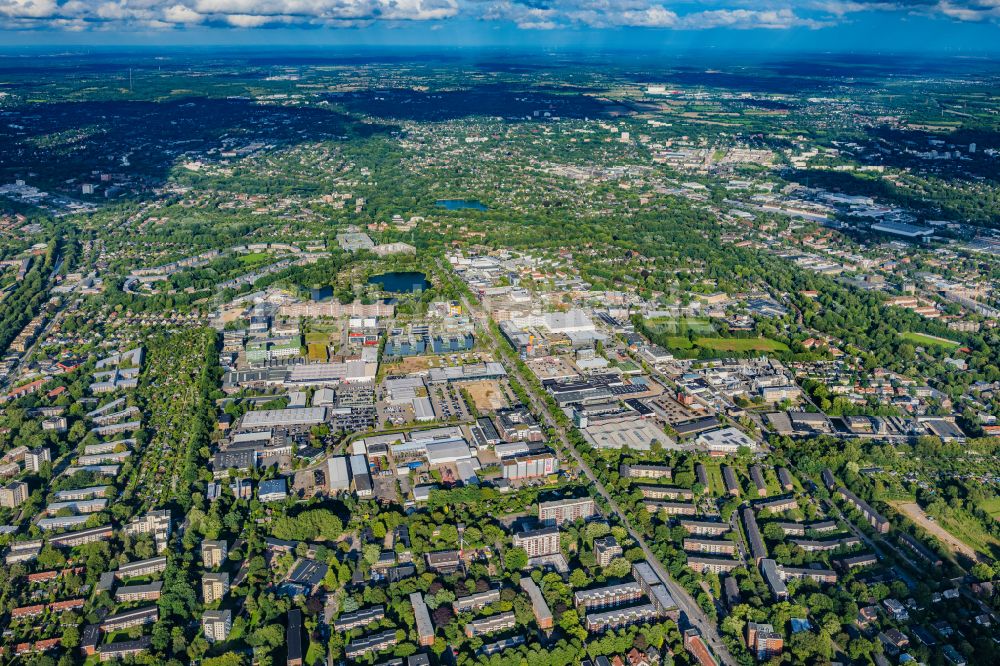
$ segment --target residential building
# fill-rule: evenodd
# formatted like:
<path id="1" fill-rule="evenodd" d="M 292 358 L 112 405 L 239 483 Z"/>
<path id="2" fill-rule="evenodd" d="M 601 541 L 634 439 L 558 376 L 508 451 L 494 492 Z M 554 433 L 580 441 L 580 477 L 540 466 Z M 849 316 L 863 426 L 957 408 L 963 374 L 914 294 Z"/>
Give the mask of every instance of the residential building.
<path id="1" fill-rule="evenodd" d="M 138 601 L 154 601 L 160 598 L 163 581 L 155 581 L 148 584 L 121 586 L 115 592 L 114 597 L 116 601 L 123 603 Z"/>
<path id="2" fill-rule="evenodd" d="M 530 577 L 522 577 L 520 580 L 520 586 L 528 595 L 532 605 L 532 610 L 539 629 L 546 630 L 553 628 L 553 615 L 539 588 Z"/>
<path id="3" fill-rule="evenodd" d="M 621 557 L 623 553 L 623 549 L 617 542 L 613 536 L 609 535 L 604 537 L 600 537 L 594 540 L 594 553 L 598 566 L 605 567 L 616 557 Z"/>
<path id="4" fill-rule="evenodd" d="M 228 572 L 221 572 L 219 573 L 205 573 L 202 577 L 202 590 L 203 598 L 205 605 L 210 604 L 222 598 L 228 593 L 230 582 Z"/>
<path id="5" fill-rule="evenodd" d="M 866 502 L 844 487 L 839 487 L 836 492 L 839 496 L 858 510 L 874 529 L 879 533 L 887 533 L 890 529 L 890 523 L 886 518 L 876 511 Z"/>
<path id="6" fill-rule="evenodd" d="M 516 626 L 516 615 L 512 612 L 506 612 L 474 620 L 466 624 L 464 629 L 466 636 L 470 638 L 505 630 Z"/>
<path id="7" fill-rule="evenodd" d="M 513 545 L 524 549 L 530 558 L 555 554 L 561 552 L 559 528 L 555 527 L 548 527 L 524 532 L 513 535 Z"/>
<path id="8" fill-rule="evenodd" d="M 36 473 L 40 472 L 42 465 L 51 461 L 51 453 L 49 449 L 44 447 L 38 447 L 27 451 L 24 455 L 25 470 Z"/>
<path id="9" fill-rule="evenodd" d="M 396 634 L 396 630 L 390 629 L 379 633 L 359 638 L 349 642 L 345 648 L 344 655 L 350 659 L 357 659 L 367 654 L 386 650 L 396 645 L 398 641 Z"/>
<path id="10" fill-rule="evenodd" d="M 121 641 L 100 646 L 96 648 L 96 652 L 99 656 L 101 662 L 113 661 L 120 660 L 126 657 L 135 656 L 143 653 L 149 650 L 152 646 L 152 638 L 148 636 L 143 636 L 135 640 Z"/>
<path id="11" fill-rule="evenodd" d="M 13 481 L 0 488 L 0 507 L 9 508 L 15 508 L 21 505 L 28 499 L 29 491 L 27 483 L 20 481 Z"/>
<path id="12" fill-rule="evenodd" d="M 586 520 L 595 514 L 595 504 L 593 499 L 589 497 L 569 499 L 539 503 L 539 513 L 538 517 L 541 522 L 558 526 L 566 522 L 571 522 L 582 519 Z"/>
<path id="13" fill-rule="evenodd" d="M 226 610 L 214 610 L 205 611 L 202 616 L 202 625 L 206 639 L 211 643 L 216 642 L 223 642 L 227 640 L 232 626 L 232 610 L 224 609 Z"/>
<path id="14" fill-rule="evenodd" d="M 413 608 L 419 642 L 421 646 L 433 646 L 435 630 L 430 616 L 428 608 L 420 592 L 413 592 L 410 596 L 410 601 Z"/>
<path id="15" fill-rule="evenodd" d="M 748 648 L 756 657 L 758 661 L 766 661 L 781 654 L 783 647 L 783 636 L 776 632 L 771 624 L 748 622 L 746 630 L 746 639 Z"/>
<path id="16" fill-rule="evenodd" d="M 220 567 L 225 561 L 228 554 L 228 543 L 224 540 L 204 540 L 201 545 L 201 550 L 203 565 L 207 569 L 214 569 Z"/>
<path id="17" fill-rule="evenodd" d="M 338 632 L 343 633 L 353 629 L 363 627 L 375 622 L 382 620 L 385 616 L 385 607 L 382 605 L 377 605 L 344 614 L 334 621 L 332 626 Z"/>

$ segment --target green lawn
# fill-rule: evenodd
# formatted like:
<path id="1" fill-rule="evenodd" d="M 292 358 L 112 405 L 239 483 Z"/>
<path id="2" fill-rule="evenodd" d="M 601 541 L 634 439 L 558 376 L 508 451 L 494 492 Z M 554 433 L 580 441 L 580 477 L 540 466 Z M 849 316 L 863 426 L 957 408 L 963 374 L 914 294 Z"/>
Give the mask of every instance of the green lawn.
<path id="1" fill-rule="evenodd" d="M 714 334 L 715 330 L 710 320 L 706 318 L 683 317 L 679 318 L 667 317 L 655 317 L 657 318 L 647 319 L 645 323 L 650 330 L 655 332 L 669 335 L 673 335 L 690 330 L 697 334 L 706 335 Z"/>
<path id="2" fill-rule="evenodd" d="M 704 463 L 709 481 L 709 491 L 712 496 L 717 497 L 725 496 L 725 488 L 720 465 L 718 462 L 711 462 Z"/>
<path id="3" fill-rule="evenodd" d="M 267 253 L 259 252 L 255 253 L 243 254 L 239 256 L 239 261 L 245 265 L 253 265 L 262 263 L 270 257 Z"/>
<path id="4" fill-rule="evenodd" d="M 959 347 L 961 343 L 930 335 L 914 332 L 900 333 L 900 337 L 913 343 L 925 346 L 937 346 L 946 347 L 952 349 Z"/>
<path id="5" fill-rule="evenodd" d="M 327 344 L 329 341 L 329 334 L 322 332 L 310 332 L 305 334 L 305 342 L 307 345 L 314 344 Z"/>
<path id="6" fill-rule="evenodd" d="M 686 337 L 678 336 L 668 337 L 667 342 L 670 348 L 677 349 L 691 349 L 695 345 Z"/>
<path id="7" fill-rule="evenodd" d="M 718 351 L 732 351 L 736 352 L 751 351 L 788 351 L 788 347 L 784 343 L 766 338 L 697 338 L 694 343 L 701 347 Z"/>
<path id="8" fill-rule="evenodd" d="M 983 502 L 981 506 L 982 509 L 996 520 L 1000 521 L 1000 498 L 995 498 L 990 500 Z"/>

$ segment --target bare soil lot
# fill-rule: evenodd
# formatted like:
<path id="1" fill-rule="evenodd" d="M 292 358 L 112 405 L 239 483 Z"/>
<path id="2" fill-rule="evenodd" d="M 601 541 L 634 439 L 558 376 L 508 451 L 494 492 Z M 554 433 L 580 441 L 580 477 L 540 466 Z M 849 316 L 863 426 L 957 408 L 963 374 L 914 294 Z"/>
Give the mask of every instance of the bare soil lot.
<path id="1" fill-rule="evenodd" d="M 475 405 L 476 409 L 480 412 L 489 412 L 504 408 L 508 406 L 503 390 L 497 381 L 493 380 L 484 381 L 471 382 L 462 387 L 467 390 Z"/>
<path id="2" fill-rule="evenodd" d="M 893 505 L 919 526 L 934 536 L 951 550 L 962 554 L 974 561 L 979 558 L 976 550 L 947 531 L 939 524 L 928 516 L 919 505 L 913 502 L 894 502 Z"/>

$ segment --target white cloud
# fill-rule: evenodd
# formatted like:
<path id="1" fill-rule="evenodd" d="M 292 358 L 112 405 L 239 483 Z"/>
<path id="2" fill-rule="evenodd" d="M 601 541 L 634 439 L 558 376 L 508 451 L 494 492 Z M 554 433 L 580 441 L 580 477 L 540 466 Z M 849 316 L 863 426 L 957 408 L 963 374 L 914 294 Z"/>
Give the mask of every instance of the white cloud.
<path id="1" fill-rule="evenodd" d="M 167 8 L 164 12 L 163 17 L 168 24 L 194 24 L 202 22 L 205 16 L 185 5 L 177 4 Z"/>
<path id="2" fill-rule="evenodd" d="M 55 16 L 58 10 L 58 6 L 55 0 L 0 0 L 0 16 L 4 16 L 14 18 L 46 18 Z"/>
<path id="3" fill-rule="evenodd" d="M 546 30 L 577 27 L 694 30 L 718 28 L 775 30 L 799 28 L 821 28 L 867 12 L 887 12 L 922 15 L 963 22 L 1000 21 L 1000 0 L 0 0 L 0 28 L 77 30 L 89 28 L 110 30 L 135 28 L 178 29 L 198 25 L 252 29 L 277 25 L 298 25 L 334 28 L 363 26 L 378 22 L 390 24 L 444 21 L 458 17 L 510 23 L 525 29 Z"/>

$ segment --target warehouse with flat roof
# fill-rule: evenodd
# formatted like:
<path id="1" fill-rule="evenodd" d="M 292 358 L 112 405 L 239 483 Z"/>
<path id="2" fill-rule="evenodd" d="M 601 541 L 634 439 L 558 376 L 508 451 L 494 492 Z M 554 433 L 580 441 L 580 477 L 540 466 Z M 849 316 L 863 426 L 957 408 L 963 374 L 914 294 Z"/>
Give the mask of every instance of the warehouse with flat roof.
<path id="1" fill-rule="evenodd" d="M 326 409 L 322 407 L 298 408 L 249 411 L 243 417 L 240 427 L 244 429 L 253 428 L 262 428 L 296 426 L 311 426 L 323 423 L 326 416 Z"/>

